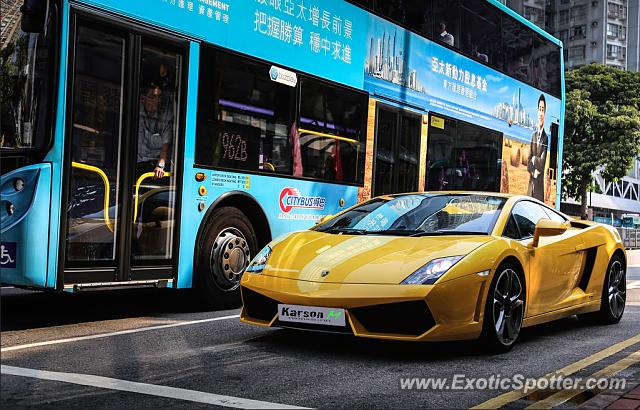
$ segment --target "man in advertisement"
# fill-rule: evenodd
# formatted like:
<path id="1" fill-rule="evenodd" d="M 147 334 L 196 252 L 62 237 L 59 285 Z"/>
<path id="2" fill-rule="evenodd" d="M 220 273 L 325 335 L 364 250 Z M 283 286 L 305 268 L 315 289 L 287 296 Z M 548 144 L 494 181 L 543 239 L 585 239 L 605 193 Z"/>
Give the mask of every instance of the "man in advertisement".
<path id="1" fill-rule="evenodd" d="M 538 100 L 538 121 L 537 128 L 532 135 L 530 146 L 530 153 L 527 168 L 530 175 L 528 191 L 528 195 L 544 202 L 544 188 L 545 168 L 547 156 L 548 138 L 544 128 L 546 109 L 546 101 L 544 95 L 541 94 Z"/>

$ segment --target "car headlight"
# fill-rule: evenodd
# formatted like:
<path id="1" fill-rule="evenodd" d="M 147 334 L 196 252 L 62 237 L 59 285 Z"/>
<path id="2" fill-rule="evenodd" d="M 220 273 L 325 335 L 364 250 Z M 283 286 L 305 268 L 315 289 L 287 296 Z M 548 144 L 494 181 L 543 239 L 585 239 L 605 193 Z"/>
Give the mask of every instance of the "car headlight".
<path id="1" fill-rule="evenodd" d="M 401 282 L 401 284 L 433 284 L 438 279 L 460 260 L 465 256 L 461 256 L 456 256 L 434 259 L 414 272 Z"/>
<path id="2" fill-rule="evenodd" d="M 261 273 L 264 269 L 272 253 L 272 249 L 268 246 L 265 246 L 255 257 L 251 262 L 246 270 L 247 272 L 256 273 L 256 274 Z"/>

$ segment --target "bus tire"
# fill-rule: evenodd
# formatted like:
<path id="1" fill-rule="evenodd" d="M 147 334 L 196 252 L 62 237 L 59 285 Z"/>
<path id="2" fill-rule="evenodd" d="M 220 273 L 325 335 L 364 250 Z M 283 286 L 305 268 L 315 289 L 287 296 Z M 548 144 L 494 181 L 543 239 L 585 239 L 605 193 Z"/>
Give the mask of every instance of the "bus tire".
<path id="1" fill-rule="evenodd" d="M 209 217 L 205 224 L 197 251 L 196 287 L 203 305 L 209 308 L 234 308 L 240 306 L 241 302 L 240 293 L 240 281 L 242 274 L 257 251 L 257 240 L 254 228 L 244 213 L 235 207 L 225 206 L 214 210 Z"/>

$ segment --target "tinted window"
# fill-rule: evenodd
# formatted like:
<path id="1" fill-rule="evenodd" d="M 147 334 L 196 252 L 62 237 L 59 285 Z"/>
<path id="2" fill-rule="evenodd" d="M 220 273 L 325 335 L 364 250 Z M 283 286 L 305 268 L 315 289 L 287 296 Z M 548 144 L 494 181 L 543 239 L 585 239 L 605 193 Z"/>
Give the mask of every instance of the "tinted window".
<path id="1" fill-rule="evenodd" d="M 396 22 L 424 35 L 430 35 L 432 28 L 431 0 L 375 0 L 375 11 L 392 21 Z"/>
<path id="2" fill-rule="evenodd" d="M 504 231 L 503 235 L 506 237 L 516 239 L 520 238 L 520 234 L 513 215 L 514 214 L 510 215 L 506 225 Z"/>
<path id="3" fill-rule="evenodd" d="M 200 164 L 253 171 L 290 173 L 291 163 L 290 132 L 293 120 L 295 88 L 274 82 L 269 78 L 269 65 L 256 63 L 217 51 L 211 48 L 203 47 L 201 55 L 196 152 L 196 162 Z"/>
<path id="4" fill-rule="evenodd" d="M 453 1 L 441 1 L 435 1 L 433 5 L 433 27 L 432 38 L 439 43 L 448 45 L 456 48 L 460 48 L 459 28 L 460 14 L 460 8 L 457 0 Z"/>
<path id="5" fill-rule="evenodd" d="M 377 123 L 374 194 L 379 195 L 392 193 L 417 191 L 418 186 L 418 157 L 420 149 L 421 127 L 421 116 L 419 115 L 389 107 L 380 106 L 377 116 Z"/>
<path id="6" fill-rule="evenodd" d="M 502 29 L 503 47 L 505 54 L 506 71 L 511 76 L 521 81 L 530 83 L 532 78 L 532 57 L 534 34 L 530 29 L 514 19 L 507 16 L 503 16 L 502 23 L 503 25 Z"/>
<path id="7" fill-rule="evenodd" d="M 363 178 L 365 129 L 368 100 L 367 95 L 332 86 L 325 83 L 305 78 L 300 81 L 300 108 L 299 117 L 293 135 L 293 165 L 294 175 L 341 182 L 361 182 Z"/>
<path id="8" fill-rule="evenodd" d="M 497 164 L 501 156 L 502 134 L 461 121 L 432 115 L 430 119 L 430 123 L 427 153 L 427 181 L 426 186 L 428 190 L 460 190 L 499 191 L 500 187 L 500 169 Z"/>
<path id="9" fill-rule="evenodd" d="M 487 2 L 474 0 L 463 0 L 461 3 L 461 29 L 462 33 L 461 46 L 462 50 L 468 55 L 477 60 L 498 68 L 502 69 L 503 65 L 503 58 L 500 45 L 501 41 L 500 18 L 499 10 Z"/>
<path id="10" fill-rule="evenodd" d="M 565 218 L 556 212 L 548 208 L 545 207 L 543 208 L 549 219 L 560 222 L 566 222 L 566 218 Z"/>
<path id="11" fill-rule="evenodd" d="M 515 205 L 512 211 L 512 215 L 518 227 L 521 236 L 517 239 L 527 238 L 533 236 L 535 230 L 535 226 L 541 218 L 549 218 L 541 206 L 529 201 L 521 201 Z"/>

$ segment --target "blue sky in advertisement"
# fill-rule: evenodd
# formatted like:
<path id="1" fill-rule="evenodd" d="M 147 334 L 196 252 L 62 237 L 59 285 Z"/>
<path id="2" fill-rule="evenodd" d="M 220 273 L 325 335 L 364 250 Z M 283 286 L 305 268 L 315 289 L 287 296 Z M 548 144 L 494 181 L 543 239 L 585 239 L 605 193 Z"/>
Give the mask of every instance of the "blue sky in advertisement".
<path id="1" fill-rule="evenodd" d="M 429 110 L 437 112 L 500 131 L 511 137 L 525 141 L 529 141 L 537 121 L 537 104 L 540 94 L 544 94 L 547 104 L 545 127 L 548 134 L 551 122 L 558 122 L 560 114 L 560 100 L 527 85 L 521 84 L 509 77 L 375 16 L 370 16 L 365 65 L 365 88 L 374 94 L 381 95 Z"/>
<path id="2" fill-rule="evenodd" d="M 362 62 L 365 58 L 364 44 L 367 28 L 367 13 L 344 1 L 300 0 L 87 0 L 87 2 L 130 15 L 200 38 L 215 44 L 358 88 L 363 86 Z"/>

